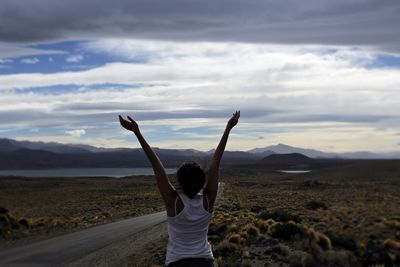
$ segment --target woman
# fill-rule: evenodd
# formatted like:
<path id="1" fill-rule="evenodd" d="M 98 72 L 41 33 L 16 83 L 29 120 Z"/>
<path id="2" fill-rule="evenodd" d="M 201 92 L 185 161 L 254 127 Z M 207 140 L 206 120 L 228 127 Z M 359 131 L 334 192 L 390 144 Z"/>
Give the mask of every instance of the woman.
<path id="1" fill-rule="evenodd" d="M 136 136 L 145 153 L 152 165 L 155 175 L 159 191 L 165 203 L 166 207 L 168 222 L 168 233 L 169 237 L 167 249 L 166 262 L 166 266 L 171 267 L 178 267 L 182 266 L 189 267 L 209 267 L 214 266 L 212 250 L 207 238 L 208 226 L 212 216 L 213 209 L 217 194 L 218 189 L 219 167 L 221 158 L 225 149 L 229 134 L 231 130 L 238 122 L 240 115 L 240 111 L 236 111 L 229 120 L 219 144 L 213 156 L 211 164 L 207 174 L 204 171 L 197 163 L 193 162 L 185 163 L 178 169 L 177 174 L 178 182 L 182 189 L 182 193 L 178 192 L 172 185 L 161 162 L 158 157 L 143 137 L 136 122 L 130 117 L 126 120 L 119 116 L 120 123 L 124 128 L 133 132 Z M 202 195 L 198 193 L 203 189 Z"/>

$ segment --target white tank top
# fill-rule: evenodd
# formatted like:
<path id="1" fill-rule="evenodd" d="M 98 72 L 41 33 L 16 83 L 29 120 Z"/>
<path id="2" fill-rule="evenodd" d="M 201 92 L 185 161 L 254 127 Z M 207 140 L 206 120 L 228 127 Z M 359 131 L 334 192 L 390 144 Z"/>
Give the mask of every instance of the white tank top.
<path id="1" fill-rule="evenodd" d="M 177 215 L 173 217 L 168 217 L 168 233 L 169 237 L 167 249 L 166 264 L 186 258 L 206 258 L 213 259 L 213 256 L 210 244 L 207 239 L 208 229 L 212 214 L 205 210 L 203 206 L 203 195 L 199 194 L 192 199 L 184 194 L 179 194 L 184 206 L 183 210 Z"/>

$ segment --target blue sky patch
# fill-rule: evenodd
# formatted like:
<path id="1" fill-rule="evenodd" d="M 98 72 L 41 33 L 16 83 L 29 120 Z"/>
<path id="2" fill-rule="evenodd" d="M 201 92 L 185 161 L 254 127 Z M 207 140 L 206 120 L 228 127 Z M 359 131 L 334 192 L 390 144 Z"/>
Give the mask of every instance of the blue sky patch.
<path id="1" fill-rule="evenodd" d="M 72 72 L 78 72 L 102 66 L 107 63 L 116 62 L 144 63 L 148 61 L 148 55 L 137 55 L 137 57 L 129 59 L 108 53 L 101 53 L 94 51 L 88 51 L 83 45 L 88 41 L 84 40 L 77 41 L 68 41 L 56 43 L 49 43 L 26 46 L 29 48 L 33 48 L 37 50 L 42 50 L 44 54 L 7 58 L 7 61 L 1 64 L 0 74 L 37 73 L 43 73 Z M 60 53 L 54 55 L 54 51 L 59 51 Z"/>
<path id="2" fill-rule="evenodd" d="M 112 88 L 114 90 L 130 88 L 140 88 L 144 86 L 143 84 L 127 84 L 105 83 L 100 84 L 82 85 L 73 84 L 61 85 L 57 85 L 37 87 L 32 87 L 20 89 L 16 89 L 15 92 L 22 94 L 29 93 L 33 93 L 49 95 L 59 95 L 67 93 L 71 93 L 81 91 L 92 91 L 108 89 Z"/>
<path id="3" fill-rule="evenodd" d="M 369 68 L 400 68 L 400 56 L 386 55 L 377 55 L 374 60 L 365 67 Z"/>

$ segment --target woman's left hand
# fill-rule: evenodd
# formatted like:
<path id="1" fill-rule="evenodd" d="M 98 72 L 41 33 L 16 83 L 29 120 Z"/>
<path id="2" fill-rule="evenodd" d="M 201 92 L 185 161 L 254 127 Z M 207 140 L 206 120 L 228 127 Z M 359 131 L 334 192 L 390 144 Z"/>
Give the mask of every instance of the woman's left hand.
<path id="1" fill-rule="evenodd" d="M 231 129 L 238 123 L 240 116 L 240 111 L 235 111 L 232 116 L 229 120 L 227 124 L 227 126 L 230 130 Z"/>

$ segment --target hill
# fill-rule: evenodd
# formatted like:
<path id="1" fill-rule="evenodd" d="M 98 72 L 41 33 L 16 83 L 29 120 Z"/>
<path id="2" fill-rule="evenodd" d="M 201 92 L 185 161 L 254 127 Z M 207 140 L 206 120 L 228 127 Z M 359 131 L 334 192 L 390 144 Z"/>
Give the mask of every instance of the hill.
<path id="1" fill-rule="evenodd" d="M 294 165 L 295 164 L 309 164 L 314 162 L 316 161 L 302 154 L 298 153 L 290 153 L 288 154 L 273 154 L 266 157 L 261 160 L 262 164 L 284 164 L 282 163 Z"/>
<path id="2" fill-rule="evenodd" d="M 149 163 L 141 148 L 106 148 L 80 144 L 68 144 L 40 142 L 21 141 L 5 138 L 0 138 L 0 169 L 34 169 L 57 168 L 93 168 L 150 167 Z M 225 151 L 221 164 L 225 166 L 252 166 L 273 169 L 311 169 L 346 164 L 352 159 L 387 158 L 400 158 L 396 153 L 386 154 L 376 154 L 368 152 L 352 152 L 339 154 L 327 153 L 317 150 L 298 148 L 282 144 L 245 151 Z M 193 149 L 172 149 L 154 148 L 166 167 L 178 167 L 183 161 L 196 160 L 206 166 L 210 163 L 214 150 L 205 152 Z"/>
<path id="3" fill-rule="evenodd" d="M 293 169 L 300 170 L 311 169 L 314 164 L 315 164 L 316 160 L 299 153 L 290 153 L 286 154 L 274 154 L 267 156 L 260 160 L 256 165 L 261 166 L 268 168 L 277 169 Z"/>

